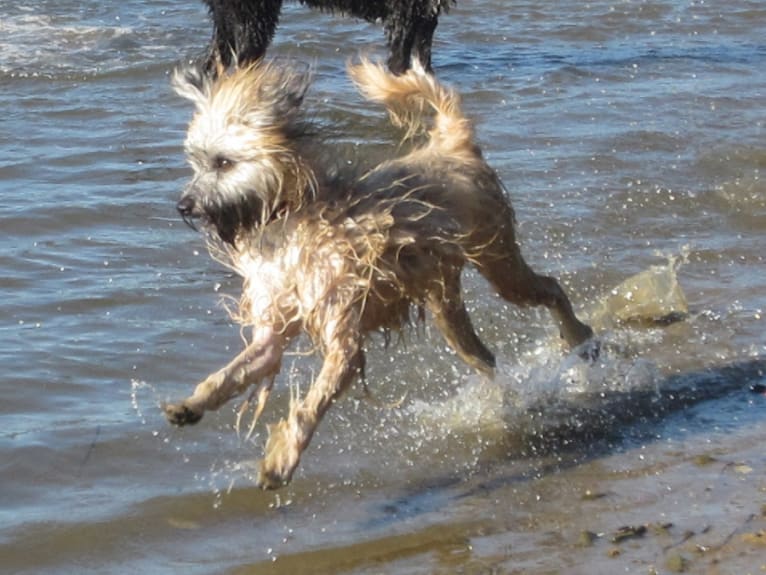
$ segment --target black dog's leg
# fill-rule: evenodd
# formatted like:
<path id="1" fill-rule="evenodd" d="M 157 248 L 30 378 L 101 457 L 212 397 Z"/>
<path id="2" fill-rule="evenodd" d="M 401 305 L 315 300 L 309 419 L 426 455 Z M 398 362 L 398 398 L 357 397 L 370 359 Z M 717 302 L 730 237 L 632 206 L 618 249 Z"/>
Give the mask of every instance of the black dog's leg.
<path id="1" fill-rule="evenodd" d="M 204 0 L 209 9 L 213 23 L 214 31 L 206 61 L 206 70 L 215 74 L 216 66 L 228 67 L 235 63 L 244 64 L 262 57 L 273 38 L 278 22 L 283 0 Z M 437 25 L 438 11 L 418 1 L 406 0 L 370 1 L 359 5 L 335 0 L 301 0 L 308 6 L 335 11 L 346 12 L 372 22 L 383 18 L 390 51 L 390 55 L 387 63 L 390 70 L 397 75 L 404 73 L 410 68 L 413 50 L 427 71 L 431 72 L 431 54 L 433 34 Z"/>
<path id="2" fill-rule="evenodd" d="M 390 51 L 390 55 L 387 64 L 390 71 L 397 75 L 403 74 L 410 68 L 413 51 L 427 72 L 432 73 L 431 61 L 432 41 L 438 21 L 437 16 L 431 15 L 409 14 L 411 15 L 398 14 L 396 18 L 392 16 L 386 24 Z"/>
<path id="3" fill-rule="evenodd" d="M 393 74 L 400 75 L 404 73 L 410 68 L 412 52 L 415 40 L 416 20 L 421 19 L 418 14 L 419 2 L 403 0 L 392 0 L 388 6 L 388 10 L 383 23 L 387 38 L 390 54 L 386 64 Z"/>
<path id="4" fill-rule="evenodd" d="M 220 64 L 226 68 L 234 63 L 242 64 L 250 62 L 263 56 L 274 35 L 281 10 L 282 0 L 205 0 L 210 11 L 214 27 L 214 31 L 205 67 L 210 71 Z"/>
<path id="5" fill-rule="evenodd" d="M 435 17 L 421 19 L 415 29 L 414 49 L 419 60 L 427 72 L 432 73 L 432 67 L 431 60 L 433 36 L 439 20 Z"/>
<path id="6" fill-rule="evenodd" d="M 414 38 L 411 30 L 399 30 L 390 35 L 390 55 L 387 61 L 387 66 L 392 73 L 398 75 L 404 74 L 410 67 Z"/>

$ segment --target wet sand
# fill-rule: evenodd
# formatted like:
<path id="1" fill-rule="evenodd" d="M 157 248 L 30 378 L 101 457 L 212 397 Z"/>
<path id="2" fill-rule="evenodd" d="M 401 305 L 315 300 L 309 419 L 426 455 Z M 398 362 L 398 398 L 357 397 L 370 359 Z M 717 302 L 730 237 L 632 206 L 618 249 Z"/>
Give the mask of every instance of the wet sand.
<path id="1" fill-rule="evenodd" d="M 766 460 L 762 443 L 766 426 L 760 423 L 731 439 L 725 431 L 690 436 L 683 439 L 659 439 L 580 463 L 549 462 L 557 471 L 539 469 L 537 477 L 518 476 L 502 471 L 459 486 L 444 497 L 449 502 L 439 512 L 445 521 L 344 546 L 333 546 L 295 554 L 279 555 L 276 550 L 274 559 L 229 570 L 234 574 L 320 573 L 389 574 L 549 574 L 557 573 L 576 574 L 655 573 L 756 574 L 766 572 Z M 402 514 L 408 513 L 420 495 L 414 493 L 399 500 Z M 766 398 L 754 397 L 754 409 L 766 409 Z M 495 510 L 492 517 L 474 511 L 487 508 L 488 499 Z"/>

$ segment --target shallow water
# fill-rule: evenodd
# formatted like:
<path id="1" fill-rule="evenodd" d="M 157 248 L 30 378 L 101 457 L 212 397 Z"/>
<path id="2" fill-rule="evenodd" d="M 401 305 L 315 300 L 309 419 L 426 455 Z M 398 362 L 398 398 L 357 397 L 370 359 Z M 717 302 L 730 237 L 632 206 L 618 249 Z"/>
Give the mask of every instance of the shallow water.
<path id="1" fill-rule="evenodd" d="M 750 388 L 765 383 L 766 229 L 764 114 L 766 99 L 766 11 L 760 2 L 540 2 L 463 1 L 439 24 L 433 62 L 440 78 L 460 89 L 487 158 L 503 178 L 513 198 L 524 252 L 535 268 L 561 277 L 578 309 L 594 320 L 624 279 L 655 266 L 673 266 L 689 312 L 675 324 L 599 321 L 604 354 L 592 367 L 563 352 L 546 312 L 508 307 L 469 271 L 465 281 L 474 322 L 501 363 L 494 382 L 482 381 L 461 365 L 427 326 L 389 349 L 377 338 L 370 344 L 368 379 L 373 401 L 355 387 L 325 419 L 291 486 L 276 493 L 260 492 L 251 481 L 266 432 L 244 443 L 233 433 L 234 411 L 226 408 L 190 429 L 173 429 L 165 424 L 158 404 L 186 394 L 195 383 L 239 352 L 242 340 L 220 303 L 223 294 L 237 294 L 238 281 L 209 258 L 202 239 L 179 221 L 173 205 L 188 177 L 181 146 L 191 109 L 170 90 L 168 74 L 178 62 L 201 51 L 210 33 L 204 9 L 195 2 L 0 2 L 0 261 L 2 393 L 0 443 L 0 567 L 11 573 L 97 572 L 208 573 L 645 573 L 681 553 L 696 572 L 714 572 L 717 557 L 726 559 L 722 573 L 758 572 L 764 562 L 756 544 L 739 536 L 762 529 L 766 466 L 762 443 L 766 397 Z M 307 103 L 319 123 L 360 155 L 395 138 L 378 109 L 361 101 L 344 76 L 345 61 L 360 52 L 382 53 L 382 32 L 374 26 L 326 16 L 289 3 L 271 53 L 313 63 L 316 79 Z M 288 360 L 265 419 L 273 422 L 287 405 L 290 385 L 306 386 L 316 362 L 297 354 Z M 674 523 L 666 532 L 614 545 L 607 540 L 621 525 Z M 606 534 L 587 546 L 577 544 L 582 530 Z"/>

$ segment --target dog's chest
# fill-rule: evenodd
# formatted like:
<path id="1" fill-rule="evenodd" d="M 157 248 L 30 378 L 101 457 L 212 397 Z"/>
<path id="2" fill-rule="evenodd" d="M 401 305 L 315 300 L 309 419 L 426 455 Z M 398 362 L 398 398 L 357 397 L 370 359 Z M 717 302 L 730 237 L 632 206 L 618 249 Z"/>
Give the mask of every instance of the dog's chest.
<path id="1" fill-rule="evenodd" d="M 323 249 L 327 246 L 310 249 L 302 242 L 287 241 L 284 245 L 276 249 L 241 255 L 236 267 L 244 279 L 243 292 L 243 308 L 254 318 L 270 317 L 276 314 L 284 319 L 304 315 L 324 303 L 330 292 L 338 286 L 338 279 L 344 273 L 344 258 L 333 250 Z"/>

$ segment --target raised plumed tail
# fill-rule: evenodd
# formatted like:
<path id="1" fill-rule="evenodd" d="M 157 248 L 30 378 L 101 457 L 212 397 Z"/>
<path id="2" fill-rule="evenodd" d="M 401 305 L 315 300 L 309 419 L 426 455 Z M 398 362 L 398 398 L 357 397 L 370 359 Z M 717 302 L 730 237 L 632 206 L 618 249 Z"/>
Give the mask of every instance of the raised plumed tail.
<path id="1" fill-rule="evenodd" d="M 462 113 L 459 96 L 455 91 L 440 84 L 433 75 L 426 72 L 418 60 L 414 60 L 410 69 L 405 74 L 395 75 L 382 65 L 363 58 L 359 64 L 348 64 L 348 74 L 361 93 L 369 100 L 383 104 L 388 111 L 393 124 L 406 130 L 405 139 L 422 130 L 427 130 L 430 145 L 438 148 L 440 152 L 451 153 L 473 148 L 473 129 L 471 123 Z M 433 120 L 429 130 L 427 123 L 432 114 Z"/>

